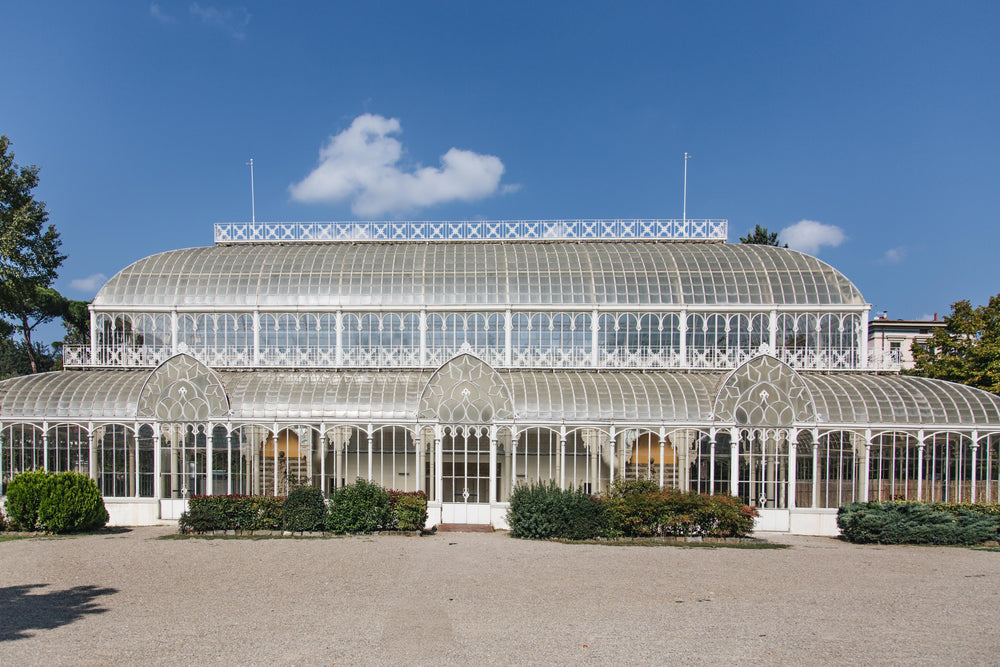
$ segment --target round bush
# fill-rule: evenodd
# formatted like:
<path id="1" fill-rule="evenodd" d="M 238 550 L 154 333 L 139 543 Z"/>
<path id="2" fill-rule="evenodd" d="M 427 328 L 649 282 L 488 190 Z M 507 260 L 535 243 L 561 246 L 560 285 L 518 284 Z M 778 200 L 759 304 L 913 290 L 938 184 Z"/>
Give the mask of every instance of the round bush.
<path id="1" fill-rule="evenodd" d="M 100 492 L 95 482 L 87 476 L 77 472 L 64 472 L 48 476 L 48 493 L 43 495 L 38 510 L 38 523 L 47 531 L 55 534 L 95 530 L 105 526 L 109 518 Z"/>
<path id="2" fill-rule="evenodd" d="M 356 483 L 340 488 L 334 493 L 327 518 L 327 530 L 334 533 L 367 533 L 394 528 L 391 507 L 388 493 L 376 484 L 371 483 L 359 478 Z"/>
<path id="3" fill-rule="evenodd" d="M 32 531 L 39 530 L 39 508 L 43 497 L 47 492 L 50 474 L 43 471 L 32 471 L 18 474 L 8 483 L 5 510 L 13 530 Z"/>
<path id="4" fill-rule="evenodd" d="M 282 512 L 283 530 L 295 532 L 310 532 L 323 530 L 325 522 L 327 510 L 326 504 L 320 489 L 310 486 L 297 487 L 290 492 L 284 502 Z"/>

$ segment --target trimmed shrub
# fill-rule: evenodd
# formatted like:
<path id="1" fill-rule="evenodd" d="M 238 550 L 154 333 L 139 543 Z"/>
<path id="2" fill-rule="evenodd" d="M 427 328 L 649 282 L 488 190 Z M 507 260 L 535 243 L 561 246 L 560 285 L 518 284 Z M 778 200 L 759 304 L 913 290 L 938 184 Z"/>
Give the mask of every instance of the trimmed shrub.
<path id="1" fill-rule="evenodd" d="M 553 481 L 543 483 L 517 486 L 512 493 L 507 518 L 512 536 L 536 539 L 556 538 L 569 539 L 591 539 L 604 534 L 605 524 L 602 504 L 580 489 L 560 490 Z"/>
<path id="2" fill-rule="evenodd" d="M 410 492 L 390 491 L 388 493 L 393 515 L 393 522 L 397 530 L 407 531 L 422 530 L 425 526 L 428 518 L 427 497 L 423 491 Z"/>
<path id="3" fill-rule="evenodd" d="M 0 532 L 4 532 L 4 531 L 8 530 L 8 525 L 5 517 L 3 511 L 0 511 Z"/>
<path id="4" fill-rule="evenodd" d="M 50 473 L 39 470 L 17 474 L 7 485 L 7 494 L 5 504 L 5 510 L 13 530 L 32 531 L 41 529 L 38 519 L 39 508 L 43 498 L 48 489 Z"/>
<path id="5" fill-rule="evenodd" d="M 199 533 L 225 529 L 226 522 L 219 504 L 212 501 L 212 497 L 200 497 L 196 496 L 189 499 L 188 509 L 182 513 L 178 521 L 178 526 L 181 532 L 192 532 Z"/>
<path id="6" fill-rule="evenodd" d="M 282 508 L 283 531 L 306 532 L 323 531 L 327 512 L 327 507 L 321 490 L 312 486 L 302 486 L 292 490 L 286 498 Z"/>
<path id="7" fill-rule="evenodd" d="M 997 539 L 1000 532 L 1000 514 L 969 511 L 960 505 L 947 505 L 918 502 L 889 502 L 852 503 L 842 506 L 838 512 L 837 522 L 845 539 L 853 543 L 969 545 Z"/>
<path id="8" fill-rule="evenodd" d="M 623 493 L 613 487 L 611 494 L 602 500 L 607 518 L 607 536 L 612 537 L 649 537 L 668 536 L 745 537 L 752 533 L 757 510 L 742 504 L 736 497 L 717 495 L 708 495 L 673 490 L 644 492 L 639 485 L 620 485 L 633 491 Z"/>
<path id="9" fill-rule="evenodd" d="M 284 497 L 233 495 L 223 496 L 192 496 L 188 501 L 188 510 L 181 515 L 178 526 L 181 532 L 208 532 L 216 530 L 236 530 L 245 531 L 282 530 Z"/>
<path id="10" fill-rule="evenodd" d="M 38 510 L 38 522 L 46 531 L 57 534 L 102 529 L 107 523 L 109 516 L 96 483 L 86 475 L 80 473 L 67 471 L 48 476 L 47 493 L 42 497 Z"/>
<path id="11" fill-rule="evenodd" d="M 333 533 L 367 533 L 394 528 L 392 512 L 388 493 L 379 486 L 359 478 L 355 483 L 337 489 L 332 497 L 326 523 L 327 530 Z"/>

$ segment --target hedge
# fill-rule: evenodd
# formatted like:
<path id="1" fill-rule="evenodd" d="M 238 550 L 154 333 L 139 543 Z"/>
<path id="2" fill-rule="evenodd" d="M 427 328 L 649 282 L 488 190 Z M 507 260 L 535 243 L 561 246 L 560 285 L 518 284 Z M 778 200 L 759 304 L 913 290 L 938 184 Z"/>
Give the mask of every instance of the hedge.
<path id="1" fill-rule="evenodd" d="M 647 480 L 617 480 L 608 495 L 593 498 L 581 490 L 561 490 L 552 482 L 518 486 L 512 495 L 507 518 L 513 536 L 531 538 L 591 539 L 596 538 L 685 536 L 742 537 L 752 533 L 756 511 L 730 496 L 713 496 L 669 490 L 661 491 L 655 483 Z"/>
<path id="2" fill-rule="evenodd" d="M 180 517 L 179 528 L 181 532 L 201 533 L 222 530 L 254 531 L 279 530 L 298 532 L 368 533 L 380 530 L 421 530 L 427 521 L 427 498 L 424 492 L 387 492 L 377 485 L 359 479 L 357 483 L 335 490 L 328 504 L 323 498 L 321 491 L 314 487 L 298 487 L 286 497 L 232 495 L 224 496 L 194 496 L 189 499 L 188 508 Z"/>
<path id="3" fill-rule="evenodd" d="M 844 505 L 838 509 L 837 523 L 845 539 L 854 543 L 904 544 L 972 545 L 998 539 L 1000 532 L 1000 506 L 991 504 L 971 504 L 886 501 L 882 502 L 860 502 Z"/>
<path id="4" fill-rule="evenodd" d="M 43 531 L 57 534 L 95 530 L 105 526 L 109 517 L 99 490 L 95 482 L 87 476 L 76 472 L 51 473 L 42 471 L 33 471 L 16 475 L 8 485 L 5 509 L 11 528 L 26 531 Z"/>

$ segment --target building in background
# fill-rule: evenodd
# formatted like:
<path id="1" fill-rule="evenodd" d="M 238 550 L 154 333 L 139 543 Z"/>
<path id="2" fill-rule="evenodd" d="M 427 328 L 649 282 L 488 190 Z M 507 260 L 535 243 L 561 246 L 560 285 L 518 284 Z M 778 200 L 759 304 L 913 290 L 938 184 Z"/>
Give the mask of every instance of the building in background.
<path id="1" fill-rule="evenodd" d="M 944 320 L 938 320 L 936 313 L 933 320 L 887 320 L 887 313 L 883 312 L 882 316 L 871 320 L 868 325 L 868 349 L 886 360 L 889 365 L 898 364 L 900 368 L 905 370 L 914 368 L 914 361 L 911 348 L 913 342 L 924 342 L 933 336 L 935 330 L 946 326 Z"/>
<path id="2" fill-rule="evenodd" d="M 427 491 L 431 523 L 481 523 L 504 527 L 510 493 L 519 483 L 548 482 L 601 494 L 618 478 L 648 477 L 663 487 L 732 495 L 760 509 L 759 529 L 834 535 L 837 507 L 860 499 L 998 500 L 1000 397 L 970 387 L 898 374 L 899 365 L 869 346 L 869 305 L 847 277 L 813 257 L 786 248 L 728 243 L 724 220 L 582 220 L 495 222 L 242 223 L 216 225 L 214 246 L 169 251 L 139 260 L 111 278 L 91 303 L 91 344 L 65 348 L 64 371 L 0 381 L 0 484 L 30 468 L 85 471 L 99 483 L 114 524 L 141 524 L 178 517 L 192 494 L 283 494 L 297 484 L 313 484 L 326 492 L 361 477 L 391 489 Z"/>

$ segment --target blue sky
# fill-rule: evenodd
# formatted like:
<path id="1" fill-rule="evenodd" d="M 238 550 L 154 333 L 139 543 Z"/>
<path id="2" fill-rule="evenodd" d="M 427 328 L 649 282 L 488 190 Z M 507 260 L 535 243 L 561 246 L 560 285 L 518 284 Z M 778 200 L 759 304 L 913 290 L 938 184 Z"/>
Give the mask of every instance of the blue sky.
<path id="1" fill-rule="evenodd" d="M 212 243 L 212 223 L 250 219 L 249 157 L 255 158 L 256 220 L 457 219 L 681 217 L 684 152 L 690 152 L 687 217 L 729 218 L 731 242 L 760 222 L 848 274 L 876 309 L 904 319 L 944 313 L 959 298 L 981 303 L 999 291 L 1000 177 L 1000 2 L 854 2 L 446 3 L 224 3 L 160 2 L 7 2 L 0 31 L 6 59 L 0 75 L 0 132 L 10 137 L 18 163 L 41 166 L 40 198 L 46 201 L 68 255 L 56 287 L 69 296 L 89 300 L 104 277 L 155 251 Z"/>

